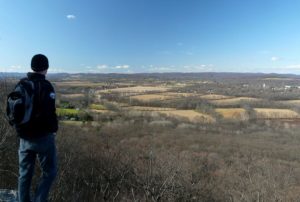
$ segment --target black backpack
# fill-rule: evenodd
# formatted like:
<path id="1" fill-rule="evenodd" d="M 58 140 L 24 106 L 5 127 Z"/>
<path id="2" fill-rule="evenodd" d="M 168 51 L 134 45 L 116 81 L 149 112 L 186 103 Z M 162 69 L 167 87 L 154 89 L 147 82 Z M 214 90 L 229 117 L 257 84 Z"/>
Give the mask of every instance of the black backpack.
<path id="1" fill-rule="evenodd" d="M 20 80 L 20 81 L 16 86 L 14 90 L 7 96 L 7 104 L 6 113 L 8 118 L 9 124 L 16 127 L 20 126 L 29 122 L 32 116 L 33 105 L 34 93 L 34 83 L 26 78 L 25 78 Z"/>

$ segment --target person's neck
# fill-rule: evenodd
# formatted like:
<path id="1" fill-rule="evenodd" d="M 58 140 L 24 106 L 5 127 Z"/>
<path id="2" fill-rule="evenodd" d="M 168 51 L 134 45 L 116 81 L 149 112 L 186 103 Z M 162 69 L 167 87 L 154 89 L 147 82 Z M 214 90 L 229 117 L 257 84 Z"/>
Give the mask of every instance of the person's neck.
<path id="1" fill-rule="evenodd" d="M 47 72 L 47 70 L 43 70 L 45 71 L 37 72 L 33 71 L 33 73 L 41 74 L 42 75 L 46 76 Z"/>

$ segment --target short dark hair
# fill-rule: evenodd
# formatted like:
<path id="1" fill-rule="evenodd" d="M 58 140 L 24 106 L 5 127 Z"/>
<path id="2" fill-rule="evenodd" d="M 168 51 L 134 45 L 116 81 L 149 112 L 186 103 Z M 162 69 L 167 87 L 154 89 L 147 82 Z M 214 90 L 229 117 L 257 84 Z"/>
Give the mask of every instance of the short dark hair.
<path id="1" fill-rule="evenodd" d="M 36 72 L 40 72 L 48 69 L 49 68 L 49 64 L 48 59 L 45 55 L 41 54 L 37 54 L 33 56 L 31 62 L 31 69 Z"/>

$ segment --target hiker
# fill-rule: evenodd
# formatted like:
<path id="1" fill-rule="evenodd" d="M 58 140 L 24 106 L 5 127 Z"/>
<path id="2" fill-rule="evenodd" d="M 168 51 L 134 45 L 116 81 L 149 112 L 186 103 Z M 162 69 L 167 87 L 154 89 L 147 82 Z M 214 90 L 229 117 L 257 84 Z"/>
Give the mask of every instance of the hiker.
<path id="1" fill-rule="evenodd" d="M 31 83 L 33 88 L 32 109 L 29 120 L 21 124 L 15 124 L 14 126 L 20 139 L 19 152 L 19 168 L 18 191 L 18 200 L 21 202 L 28 202 L 33 200 L 35 202 L 43 202 L 47 201 L 50 188 L 57 174 L 57 160 L 55 142 L 55 136 L 58 129 L 58 122 L 55 110 L 55 92 L 50 82 L 45 79 L 49 65 L 47 57 L 41 54 L 33 55 L 31 62 L 31 69 L 34 71 L 28 73 L 26 78 L 21 79 L 19 83 L 24 83 L 23 86 L 27 83 Z M 34 172 L 36 158 L 37 158 L 41 168 L 42 174 L 38 185 L 32 200 L 30 195 L 31 183 Z"/>

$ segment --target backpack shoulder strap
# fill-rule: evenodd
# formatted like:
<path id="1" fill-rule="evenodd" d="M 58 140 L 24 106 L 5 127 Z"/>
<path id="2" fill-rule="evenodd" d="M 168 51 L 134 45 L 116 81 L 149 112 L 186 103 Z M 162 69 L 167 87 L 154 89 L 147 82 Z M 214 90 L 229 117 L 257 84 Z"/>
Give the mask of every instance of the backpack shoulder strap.
<path id="1" fill-rule="evenodd" d="M 18 87 L 18 85 L 25 88 L 26 90 L 29 94 L 33 94 L 35 89 L 35 87 L 34 82 L 28 79 L 28 78 L 25 78 L 21 79 L 17 85 Z"/>

